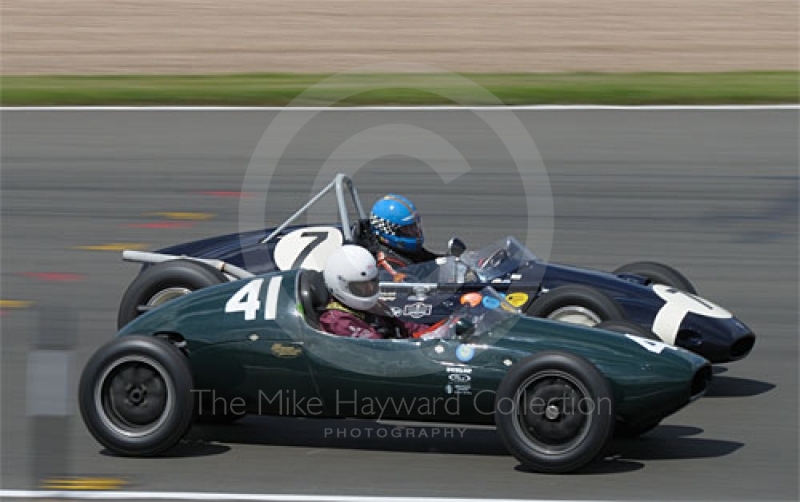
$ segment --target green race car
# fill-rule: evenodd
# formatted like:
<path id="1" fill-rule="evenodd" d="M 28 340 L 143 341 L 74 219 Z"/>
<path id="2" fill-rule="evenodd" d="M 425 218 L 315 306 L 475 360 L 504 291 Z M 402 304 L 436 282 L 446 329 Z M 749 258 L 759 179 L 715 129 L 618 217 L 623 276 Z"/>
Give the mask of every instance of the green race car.
<path id="1" fill-rule="evenodd" d="M 334 336 L 318 330 L 318 312 L 328 303 L 328 293 L 319 271 L 297 270 L 262 275 L 203 289 L 173 300 L 135 319 L 92 356 L 83 371 L 79 391 L 80 408 L 86 426 L 98 441 L 114 453 L 136 456 L 157 455 L 176 444 L 195 420 L 231 421 L 249 413 L 314 417 L 334 417 L 495 426 L 505 446 L 525 467 L 542 472 L 575 471 L 596 457 L 614 433 L 639 434 L 656 426 L 658 422 L 704 394 L 712 374 L 707 360 L 684 350 L 632 335 L 623 323 L 608 327 L 621 333 L 523 316 L 491 287 L 462 296 L 462 307 L 428 335 L 415 339 L 372 340 Z"/>

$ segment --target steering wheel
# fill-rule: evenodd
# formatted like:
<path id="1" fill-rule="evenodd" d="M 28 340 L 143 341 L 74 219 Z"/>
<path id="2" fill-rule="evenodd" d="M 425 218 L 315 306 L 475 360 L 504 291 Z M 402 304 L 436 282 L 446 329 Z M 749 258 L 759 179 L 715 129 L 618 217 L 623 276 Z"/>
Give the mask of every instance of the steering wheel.
<path id="1" fill-rule="evenodd" d="M 509 258 L 507 251 L 504 249 L 499 249 L 479 263 L 482 268 L 494 268 L 498 267 L 505 261 Z"/>
<path id="2" fill-rule="evenodd" d="M 436 338 L 445 339 L 449 339 L 454 337 L 461 337 L 473 334 L 475 329 L 475 325 L 473 321 L 466 316 L 462 315 L 457 317 L 452 317 L 443 319 L 427 328 L 416 333 L 414 333 L 413 338 L 426 338 L 426 335 L 430 335 L 434 333 L 440 328 L 447 326 L 451 326 L 451 331 L 447 333 L 442 333 Z"/>
<path id="3" fill-rule="evenodd" d="M 445 325 L 450 318 L 445 318 L 423 330 L 421 330 L 413 334 L 412 338 L 423 338 L 425 334 L 429 334 L 435 331 L 439 328 Z"/>

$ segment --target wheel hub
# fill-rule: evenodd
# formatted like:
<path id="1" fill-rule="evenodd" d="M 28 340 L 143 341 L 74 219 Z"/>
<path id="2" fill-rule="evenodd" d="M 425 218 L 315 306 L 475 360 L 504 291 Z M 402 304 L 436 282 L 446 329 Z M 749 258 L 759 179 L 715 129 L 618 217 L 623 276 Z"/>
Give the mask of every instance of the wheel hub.
<path id="1" fill-rule="evenodd" d="M 530 382 L 520 396 L 520 424 L 530 442 L 547 451 L 566 451 L 579 442 L 588 429 L 592 417 L 582 409 L 582 400 L 586 398 L 584 392 L 569 380 L 558 376 L 553 376 Z"/>
<path id="2" fill-rule="evenodd" d="M 141 386 L 137 386 L 129 389 L 127 401 L 136 406 L 142 404 L 145 400 L 147 395 L 147 391 L 146 387 Z"/>
<path id="3" fill-rule="evenodd" d="M 558 419 L 560 417 L 561 413 L 559 409 L 556 405 L 552 404 L 546 408 L 545 413 L 545 417 L 549 420 L 553 421 Z"/>
<path id="4" fill-rule="evenodd" d="M 107 384 L 107 392 L 103 401 L 103 407 L 111 421 L 121 429 L 126 430 L 135 430 L 158 421 L 164 413 L 167 402 L 167 392 L 165 383 L 162 376 L 150 366 L 139 362 L 128 362 L 117 367 L 108 375 Z"/>
<path id="5" fill-rule="evenodd" d="M 139 305 L 137 309 L 141 312 L 145 312 L 161 305 L 169 301 L 188 294 L 192 292 L 189 288 L 177 286 L 165 288 L 159 291 L 149 298 L 144 305 Z"/>
<path id="6" fill-rule="evenodd" d="M 587 326 L 594 326 L 603 321 L 597 313 L 585 307 L 577 305 L 569 305 L 557 309 L 549 314 L 547 318 L 563 322 Z"/>

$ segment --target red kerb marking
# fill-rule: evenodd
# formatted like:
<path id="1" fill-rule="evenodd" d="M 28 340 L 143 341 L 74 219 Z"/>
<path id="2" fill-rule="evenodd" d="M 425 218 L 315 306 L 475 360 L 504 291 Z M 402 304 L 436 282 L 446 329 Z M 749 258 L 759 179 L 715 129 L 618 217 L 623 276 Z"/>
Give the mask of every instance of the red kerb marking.
<path id="1" fill-rule="evenodd" d="M 167 221 L 158 222 L 136 223 L 127 225 L 127 227 L 132 228 L 143 228 L 162 229 L 166 229 L 189 228 L 194 224 L 186 222 Z"/>
<path id="2" fill-rule="evenodd" d="M 59 282 L 72 282 L 84 280 L 84 275 L 69 273 L 47 272 L 25 272 L 20 275 L 46 281 Z"/>

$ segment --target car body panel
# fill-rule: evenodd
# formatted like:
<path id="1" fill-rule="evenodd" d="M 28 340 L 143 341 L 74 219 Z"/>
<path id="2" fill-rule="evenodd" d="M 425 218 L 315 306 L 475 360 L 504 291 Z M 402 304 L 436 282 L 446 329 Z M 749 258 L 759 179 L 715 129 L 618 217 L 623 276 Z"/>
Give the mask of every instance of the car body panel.
<path id="1" fill-rule="evenodd" d="M 711 373 L 706 360 L 687 351 L 655 342 L 647 346 L 634 337 L 515 314 L 488 331 L 465 338 L 444 340 L 370 340 L 334 336 L 311 328 L 302 315 L 297 289 L 299 270 L 261 275 L 196 291 L 147 312 L 124 327 L 117 336 L 169 333 L 182 337 L 199 392 L 205 397 L 241 398 L 251 412 L 294 415 L 343 416 L 482 424 L 493 424 L 494 393 L 510 366 L 530 355 L 553 350 L 575 354 L 595 365 L 612 385 L 619 419 L 639 422 L 653 417 L 659 419 L 691 402 L 693 382 L 704 372 Z M 240 295 L 258 281 L 259 307 L 250 318 L 237 302 L 254 300 Z M 383 396 L 392 398 L 393 408 L 365 405 Z M 280 284 L 279 290 L 263 294 L 275 281 Z M 415 401 L 410 409 L 397 403 Z M 305 404 L 295 407 L 299 398 Z M 430 405 L 435 400 L 440 408 Z"/>
<path id="2" fill-rule="evenodd" d="M 451 283 L 436 281 L 436 289 L 420 294 L 389 283 L 382 283 L 382 298 L 396 315 L 420 322 L 432 323 L 448 316 L 459 306 L 459 300 L 463 294 L 490 286 L 503 293 L 524 295 L 525 301 L 518 305 L 523 311 L 540 296 L 562 285 L 580 284 L 592 287 L 613 298 L 625 312 L 626 318 L 656 333 L 666 342 L 691 350 L 714 362 L 728 362 L 743 358 L 750 352 L 755 340 L 752 330 L 734 316 L 716 317 L 701 315 L 703 308 L 696 312 L 683 312 L 677 323 L 657 323 L 659 314 L 667 303 L 643 277 L 627 274 L 617 274 L 531 259 L 510 272 L 489 281 L 478 281 L 470 283 Z M 167 254 L 219 259 L 258 274 L 277 270 L 273 259 L 275 248 L 281 237 L 306 227 L 296 226 L 286 228 L 275 240 L 265 243 L 261 242 L 271 229 L 221 236 L 174 246 L 160 251 Z M 432 271 L 428 276 L 438 277 L 437 273 Z M 696 297 L 700 302 L 711 303 L 701 298 Z M 329 227 L 342 228 L 334 224 Z"/>
<path id="3" fill-rule="evenodd" d="M 273 239 L 268 242 L 262 242 L 274 229 L 269 229 L 230 234 L 208 238 L 168 247 L 157 251 L 165 254 L 182 255 L 199 258 L 218 259 L 249 271 L 255 274 L 260 274 L 274 271 L 278 269 L 275 262 L 275 250 L 281 239 L 293 232 L 307 228 L 303 225 L 294 225 L 286 228 Z M 341 226 L 336 224 L 321 225 L 327 228 L 335 228 L 341 232 Z"/>

